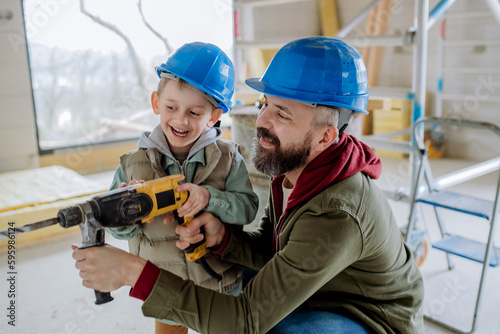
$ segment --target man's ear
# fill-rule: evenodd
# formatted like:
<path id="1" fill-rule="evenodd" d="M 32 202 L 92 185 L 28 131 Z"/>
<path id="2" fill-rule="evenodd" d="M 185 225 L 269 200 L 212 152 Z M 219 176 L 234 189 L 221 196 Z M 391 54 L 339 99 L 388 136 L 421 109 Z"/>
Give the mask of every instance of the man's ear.
<path id="1" fill-rule="evenodd" d="M 222 108 L 217 108 L 212 111 L 211 116 L 208 122 L 207 121 L 207 126 L 211 128 L 211 126 L 212 128 L 215 124 L 220 118 L 222 114 L 223 113 Z"/>
<path id="2" fill-rule="evenodd" d="M 321 130 L 318 135 L 320 136 L 315 148 L 316 150 L 321 152 L 329 147 L 334 143 L 338 136 L 338 129 L 334 126 L 326 126 L 321 129 Z"/>
<path id="3" fill-rule="evenodd" d="M 159 105 L 159 97 L 157 92 L 155 90 L 151 95 L 151 103 L 153 110 L 156 115 L 158 115 L 160 114 Z"/>

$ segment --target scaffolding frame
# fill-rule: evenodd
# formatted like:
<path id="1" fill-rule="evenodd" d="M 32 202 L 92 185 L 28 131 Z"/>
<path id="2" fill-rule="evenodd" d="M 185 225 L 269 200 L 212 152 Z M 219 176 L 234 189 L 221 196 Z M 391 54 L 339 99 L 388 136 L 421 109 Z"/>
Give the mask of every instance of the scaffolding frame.
<path id="1" fill-rule="evenodd" d="M 414 135 L 411 129 L 417 120 L 425 116 L 426 96 L 427 50 L 429 29 L 438 21 L 457 0 L 442 0 L 429 11 L 429 0 L 415 0 L 414 25 L 410 27 L 400 36 L 395 35 L 387 36 L 366 36 L 365 38 L 370 42 L 370 46 L 407 46 L 414 45 L 413 54 L 412 87 L 406 91 L 400 88 L 394 88 L 395 96 L 390 93 L 391 88 L 382 88 L 385 92 L 379 91 L 378 87 L 370 87 L 371 96 L 386 96 L 406 97 L 412 101 L 411 127 L 405 130 L 381 135 L 365 135 L 360 138 L 371 147 L 408 154 L 410 158 L 410 166 L 412 174 L 412 180 L 411 185 L 415 183 L 416 177 L 417 163 L 413 156 L 416 145 Z M 348 35 L 369 13 L 381 0 L 375 0 L 365 8 L 350 22 L 339 31 L 335 37 L 341 38 Z M 394 200 L 409 202 L 409 192 L 402 192 L 398 190 L 394 192 L 383 191 L 387 197 Z M 500 3 L 496 0 L 485 0 L 496 20 L 500 25 Z M 394 140 L 390 138 L 402 134 L 410 134 L 410 141 Z M 355 43 L 356 39 L 342 38 L 348 43 Z M 472 172 L 475 168 L 482 169 L 481 165 L 469 167 Z M 462 178 L 463 183 L 470 178 Z M 421 132 L 419 138 L 424 139 Z M 418 131 L 423 132 L 423 126 Z"/>
<path id="2" fill-rule="evenodd" d="M 414 218 L 416 214 L 416 206 L 420 203 L 432 205 L 441 236 L 441 240 L 433 244 L 435 248 L 445 251 L 449 270 L 453 269 L 454 265 L 450 256 L 452 254 L 471 260 L 482 263 L 482 269 L 474 307 L 471 327 L 469 331 L 464 331 L 432 316 L 424 315 L 426 320 L 441 326 L 456 333 L 467 334 L 474 333 L 477 328 L 477 322 L 481 304 L 481 299 L 484 294 L 486 275 L 489 267 L 498 267 L 500 263 L 500 249 L 495 247 L 494 238 L 498 218 L 500 198 L 500 176 L 497 183 L 493 202 L 473 197 L 443 190 L 456 184 L 493 172 L 500 171 L 500 157 L 495 158 L 445 175 L 437 179 L 433 178 L 427 155 L 427 150 L 420 140 L 416 140 L 415 152 L 419 161 L 416 181 L 413 185 L 411 199 L 407 240 L 414 229 L 416 222 Z M 442 208 L 486 219 L 490 226 L 486 243 L 481 246 L 477 241 L 449 233 L 445 227 L 438 208 Z M 490 131 L 500 137 L 500 127 L 492 123 L 436 117 L 424 117 L 415 122 L 413 129 L 414 135 L 418 138 L 418 127 L 425 123 L 476 129 Z M 419 183 L 423 178 L 426 182 Z"/>
<path id="3" fill-rule="evenodd" d="M 364 135 L 361 139 L 371 147 L 408 154 L 410 159 L 411 186 L 410 190 L 400 189 L 393 191 L 383 191 L 387 198 L 398 201 L 409 203 L 411 208 L 406 229 L 405 241 L 409 242 L 416 222 L 416 215 L 414 209 L 415 198 L 431 190 L 438 190 L 468 181 L 479 176 L 487 174 L 500 168 L 500 157 L 487 161 L 432 179 L 432 184 L 419 185 L 421 174 L 431 175 L 429 163 L 421 163 L 422 158 L 424 122 L 429 121 L 440 124 L 457 125 L 456 120 L 448 120 L 441 118 L 425 118 L 428 31 L 445 13 L 457 0 L 442 0 L 429 12 L 429 0 L 415 0 L 414 26 L 410 27 L 401 35 L 377 36 L 368 36 L 364 38 L 370 42 L 370 46 L 407 46 L 414 45 L 413 53 L 412 86 L 410 90 L 406 92 L 398 88 L 397 97 L 405 96 L 412 101 L 411 120 L 410 128 L 400 131 L 378 135 Z M 471 331 L 466 332 L 432 317 L 424 316 L 427 320 L 457 333 L 473 333 L 476 329 L 481 297 L 483 293 L 483 284 L 492 249 L 494 228 L 494 223 L 489 235 L 479 288 L 475 306 Z M 375 0 L 366 7 L 349 23 L 339 31 L 335 37 L 341 38 L 348 43 L 355 44 L 356 39 L 345 38 L 370 12 L 381 0 Z M 500 25 L 500 2 L 496 0 L 485 0 L 496 20 Z M 410 134 L 410 141 L 393 140 L 391 138 L 403 134 Z M 498 210 L 498 185 L 493 213 L 494 218 Z M 488 127 L 483 124 L 478 126 L 473 122 L 466 122 L 465 127 Z M 370 87 L 371 97 L 381 94 L 374 87 Z M 449 270 L 454 266 L 448 253 L 446 253 Z M 392 97 L 389 91 L 381 97 Z M 435 209 L 436 217 L 439 223 L 439 213 Z M 498 132 L 497 126 L 494 131 Z"/>

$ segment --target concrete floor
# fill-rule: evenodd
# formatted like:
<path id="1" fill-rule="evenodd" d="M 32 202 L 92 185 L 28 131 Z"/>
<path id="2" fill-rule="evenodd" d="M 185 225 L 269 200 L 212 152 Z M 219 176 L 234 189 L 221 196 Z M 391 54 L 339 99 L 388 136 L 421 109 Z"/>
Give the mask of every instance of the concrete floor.
<path id="1" fill-rule="evenodd" d="M 0 308 L 4 314 L 0 319 L 0 333 L 46 334 L 79 333 L 154 333 L 153 319 L 143 317 L 140 309 L 141 302 L 128 296 L 128 289 L 122 289 L 113 293 L 115 300 L 111 303 L 99 306 L 94 305 L 93 292 L 83 287 L 72 259 L 70 245 L 80 242 L 79 231 L 68 235 L 48 240 L 42 245 L 34 247 L 20 247 L 16 254 L 17 273 L 16 282 L 16 318 L 15 327 L 8 325 L 9 290 L 8 279 L 7 257 L 5 253 L 0 254 L 0 271 L 2 275 L 0 282 Z M 447 270 L 445 259 L 443 253 L 431 249 L 421 269 L 425 278 L 426 290 L 425 310 L 427 314 L 433 314 L 465 330 L 469 330 L 481 265 L 454 257 L 456 268 L 452 271 Z M 500 268 L 490 268 L 488 275 L 476 333 L 500 333 L 500 285 Z M 384 175 L 377 181 L 382 189 L 395 189 L 408 186 L 408 160 L 384 158 Z M 445 216 L 445 221 L 461 232 L 476 238 L 484 238 L 484 222 L 478 220 L 472 221 L 465 215 L 450 214 Z M 498 174 L 491 174 L 463 184 L 454 188 L 482 197 L 493 196 Z M 399 224 L 405 226 L 408 214 L 408 205 L 398 202 L 391 202 Z M 432 239 L 437 237 L 436 225 L 429 210 L 423 209 L 421 213 Z M 445 171 L 466 165 L 466 162 L 441 160 L 433 163 L 441 171 Z M 426 322 L 425 333 L 452 333 L 442 328 Z M 127 250 L 127 243 L 109 238 L 107 242 Z M 106 173 L 91 177 L 109 183 L 112 174 Z M 500 242 L 497 234 L 497 246 Z"/>

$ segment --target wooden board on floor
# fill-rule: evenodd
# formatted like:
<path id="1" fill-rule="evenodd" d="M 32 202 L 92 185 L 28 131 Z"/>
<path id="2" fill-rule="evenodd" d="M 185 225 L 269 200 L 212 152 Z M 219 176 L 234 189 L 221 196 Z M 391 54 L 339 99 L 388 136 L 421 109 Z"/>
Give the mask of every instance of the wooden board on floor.
<path id="1" fill-rule="evenodd" d="M 42 168 L 0 174 L 0 231 L 6 230 L 12 226 L 19 227 L 31 223 L 55 217 L 59 209 L 86 201 L 96 194 L 107 190 L 110 184 L 99 184 L 90 180 L 71 170 L 58 166 L 51 166 Z M 38 230 L 17 235 L 15 239 L 17 245 L 41 239 L 50 236 L 62 234 L 70 232 L 57 225 Z M 0 248 L 6 247 L 9 239 L 2 239 L 0 243 Z"/>

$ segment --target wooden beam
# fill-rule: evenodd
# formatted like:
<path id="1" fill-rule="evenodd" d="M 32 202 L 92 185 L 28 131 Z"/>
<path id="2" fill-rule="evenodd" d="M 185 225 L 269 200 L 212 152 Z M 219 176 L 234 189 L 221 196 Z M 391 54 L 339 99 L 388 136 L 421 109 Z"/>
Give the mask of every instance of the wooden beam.
<path id="1" fill-rule="evenodd" d="M 383 0 L 377 5 L 374 26 L 374 35 L 386 35 L 391 15 L 390 8 L 392 4 L 392 0 Z M 371 48 L 367 66 L 370 70 L 371 74 L 368 78 L 368 86 L 377 86 L 379 81 L 379 77 L 381 64 L 384 51 L 384 47 L 378 46 Z"/>
<path id="2" fill-rule="evenodd" d="M 367 25 L 365 31 L 367 35 L 382 35 L 386 34 L 390 19 L 390 8 L 392 4 L 392 0 L 383 0 L 370 12 L 368 24 Z M 367 68 L 368 82 L 368 86 L 376 86 L 378 85 L 380 70 L 384 49 L 384 47 L 364 47 L 362 51 L 362 56 L 365 62 Z M 368 135 L 373 133 L 373 109 L 367 109 L 371 113 L 363 117 L 362 124 L 362 135 Z"/>
<path id="3" fill-rule="evenodd" d="M 338 32 L 339 28 L 338 16 L 336 2 L 335 0 L 318 0 L 320 16 L 321 21 L 322 33 L 323 36 L 334 36 Z"/>
<path id="4" fill-rule="evenodd" d="M 374 100 L 370 99 L 368 102 L 367 110 L 381 109 L 388 110 L 392 109 L 392 99 L 388 99 Z"/>

